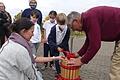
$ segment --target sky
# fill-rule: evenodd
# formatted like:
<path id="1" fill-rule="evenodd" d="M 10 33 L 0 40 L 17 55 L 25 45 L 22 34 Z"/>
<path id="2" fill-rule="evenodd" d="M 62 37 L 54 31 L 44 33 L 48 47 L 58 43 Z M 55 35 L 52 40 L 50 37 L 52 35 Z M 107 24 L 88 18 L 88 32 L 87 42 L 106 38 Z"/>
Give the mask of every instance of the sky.
<path id="1" fill-rule="evenodd" d="M 36 0 L 37 2 L 37 9 L 38 9 L 42 12 L 43 16 L 43 18 L 48 15 L 51 10 L 54 10 L 58 12 L 59 13 L 63 12 L 64 13 L 68 14 L 69 12 L 74 11 L 83 12 L 93 7 L 98 6 L 107 6 L 120 7 L 120 0 Z M 27 9 L 25 8 L 29 8 L 29 0 L 0 0 L 0 2 L 3 2 L 4 3 L 6 7 L 6 11 L 8 11 L 12 16 L 12 17 L 22 10 Z"/>

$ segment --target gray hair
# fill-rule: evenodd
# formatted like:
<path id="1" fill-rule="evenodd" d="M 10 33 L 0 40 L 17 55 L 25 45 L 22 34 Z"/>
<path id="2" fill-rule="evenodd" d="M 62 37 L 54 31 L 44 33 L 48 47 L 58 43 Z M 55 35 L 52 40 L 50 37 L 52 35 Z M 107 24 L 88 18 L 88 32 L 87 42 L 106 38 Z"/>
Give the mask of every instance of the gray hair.
<path id="1" fill-rule="evenodd" d="M 70 25 L 73 21 L 75 19 L 80 17 L 80 13 L 75 11 L 72 11 L 72 12 L 68 14 L 67 18 L 68 20 L 68 24 Z"/>

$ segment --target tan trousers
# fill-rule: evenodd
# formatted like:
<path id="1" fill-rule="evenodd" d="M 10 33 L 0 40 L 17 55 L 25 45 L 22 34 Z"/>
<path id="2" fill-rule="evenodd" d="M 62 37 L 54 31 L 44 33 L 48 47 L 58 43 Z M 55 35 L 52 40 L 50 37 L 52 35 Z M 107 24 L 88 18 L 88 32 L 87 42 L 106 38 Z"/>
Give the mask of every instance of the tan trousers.
<path id="1" fill-rule="evenodd" d="M 109 76 L 110 74 L 110 80 L 120 80 L 120 40 L 118 41 L 116 41 L 115 46 L 114 52 L 113 53 L 111 67 L 110 72 Z"/>

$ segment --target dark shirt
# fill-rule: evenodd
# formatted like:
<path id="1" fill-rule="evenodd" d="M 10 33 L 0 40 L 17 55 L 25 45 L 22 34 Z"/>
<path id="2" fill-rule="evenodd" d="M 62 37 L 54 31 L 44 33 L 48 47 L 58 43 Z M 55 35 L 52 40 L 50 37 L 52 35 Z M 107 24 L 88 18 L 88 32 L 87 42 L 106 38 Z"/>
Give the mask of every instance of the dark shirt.
<path id="1" fill-rule="evenodd" d="M 1 11 L 0 14 L 0 36 L 5 36 L 5 34 L 8 38 L 10 34 L 9 26 L 12 22 L 12 20 L 10 14 L 6 11 Z"/>
<path id="2" fill-rule="evenodd" d="M 27 9 L 25 9 L 22 13 L 21 17 L 25 17 L 30 18 L 30 15 L 33 9 L 29 8 Z M 42 14 L 40 10 L 36 9 L 34 10 L 37 10 L 39 12 L 39 16 L 37 24 L 38 23 L 40 26 L 42 22 Z"/>
<path id="3" fill-rule="evenodd" d="M 7 20 L 9 23 L 10 25 L 12 23 L 12 19 L 10 14 L 6 11 L 5 12 L 7 16 Z"/>
<path id="4" fill-rule="evenodd" d="M 83 13 L 82 12 L 81 19 L 82 17 L 83 30 L 85 31 L 86 35 L 86 40 L 83 46 L 78 52 L 80 56 L 82 56 L 81 62 L 82 61 L 84 63 L 88 63 L 95 55 L 97 53 L 101 46 L 101 41 L 116 41 L 120 40 L 120 8 L 111 7 L 103 6 L 98 6 L 100 7 L 96 7 L 89 10 Z"/>
<path id="5" fill-rule="evenodd" d="M 68 28 L 67 27 L 67 31 L 64 38 L 60 44 L 58 45 L 57 46 L 56 39 L 56 25 L 52 27 L 50 33 L 48 37 L 48 42 L 51 50 L 54 56 L 56 55 L 57 52 L 58 54 L 57 48 L 59 47 L 65 50 L 65 51 L 69 51 L 69 44 L 68 44 L 70 36 L 70 29 Z"/>

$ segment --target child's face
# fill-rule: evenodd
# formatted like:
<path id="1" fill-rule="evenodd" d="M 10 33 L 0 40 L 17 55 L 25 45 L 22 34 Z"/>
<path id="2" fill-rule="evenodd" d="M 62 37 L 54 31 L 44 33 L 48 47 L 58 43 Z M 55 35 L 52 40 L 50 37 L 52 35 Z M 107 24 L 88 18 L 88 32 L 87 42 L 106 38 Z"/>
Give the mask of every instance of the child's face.
<path id="1" fill-rule="evenodd" d="M 34 23 L 36 23 L 38 20 L 39 19 L 33 16 L 31 16 L 31 21 Z"/>
<path id="2" fill-rule="evenodd" d="M 52 23 L 56 22 L 55 21 L 56 16 L 52 14 L 49 15 L 50 19 L 50 22 Z"/>
<path id="3" fill-rule="evenodd" d="M 49 16 L 51 19 L 55 19 L 56 17 L 54 14 L 50 14 Z"/>

